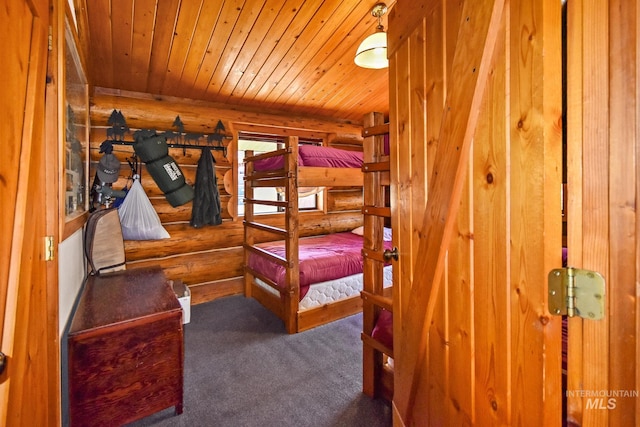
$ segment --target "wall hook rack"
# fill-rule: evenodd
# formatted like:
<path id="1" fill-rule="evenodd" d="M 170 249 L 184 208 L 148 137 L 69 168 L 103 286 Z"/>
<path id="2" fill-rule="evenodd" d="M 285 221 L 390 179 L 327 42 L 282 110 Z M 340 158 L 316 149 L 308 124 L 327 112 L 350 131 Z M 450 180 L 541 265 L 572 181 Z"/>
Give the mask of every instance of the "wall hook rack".
<path id="1" fill-rule="evenodd" d="M 142 129 L 134 132 L 134 136 L 140 133 L 152 135 L 160 135 L 165 137 L 169 148 L 182 148 L 184 153 L 188 149 L 203 149 L 205 148 L 216 151 L 222 151 L 225 159 L 227 155 L 227 146 L 222 142 L 225 140 L 231 140 L 232 136 L 227 134 L 224 126 L 221 120 L 219 120 L 213 132 L 209 134 L 185 132 L 183 123 L 178 114 L 172 126 L 176 131 L 171 130 L 165 131 L 158 131 L 154 129 Z M 125 135 L 131 133 L 124 116 L 120 111 L 114 109 L 109 118 L 107 124 L 112 126 L 106 129 L 107 138 L 103 143 L 132 146 L 135 141 L 125 139 Z"/>

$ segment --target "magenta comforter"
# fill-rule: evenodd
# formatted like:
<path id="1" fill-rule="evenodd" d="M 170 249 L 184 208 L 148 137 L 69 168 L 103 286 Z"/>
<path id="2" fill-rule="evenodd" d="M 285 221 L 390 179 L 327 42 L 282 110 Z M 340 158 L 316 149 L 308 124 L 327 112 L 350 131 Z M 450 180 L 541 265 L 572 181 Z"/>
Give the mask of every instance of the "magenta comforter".
<path id="1" fill-rule="evenodd" d="M 304 238 L 299 239 L 300 277 L 300 298 L 302 299 L 308 290 L 309 285 L 361 273 L 363 269 L 363 261 L 361 252 L 363 247 L 363 237 L 349 232 L 344 232 L 327 235 Z M 271 279 L 281 287 L 285 287 L 285 268 L 255 254 L 251 254 L 248 265 L 252 269 Z M 262 248 L 280 256 L 285 257 L 284 241 L 278 241 L 257 245 Z"/>
<path id="2" fill-rule="evenodd" d="M 338 149 L 332 147 L 328 147 L 308 145 L 300 145 L 298 148 L 298 166 L 305 166 L 347 168 L 361 168 L 363 161 L 363 153 L 361 152 Z M 276 156 L 254 162 L 254 170 L 258 171 L 273 170 L 284 168 L 284 161 L 282 156 Z"/>

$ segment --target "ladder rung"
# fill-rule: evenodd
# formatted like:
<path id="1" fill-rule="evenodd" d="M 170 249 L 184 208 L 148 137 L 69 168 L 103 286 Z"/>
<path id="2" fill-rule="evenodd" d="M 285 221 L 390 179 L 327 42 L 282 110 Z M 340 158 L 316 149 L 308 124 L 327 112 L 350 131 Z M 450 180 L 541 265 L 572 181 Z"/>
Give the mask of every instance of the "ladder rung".
<path id="1" fill-rule="evenodd" d="M 285 240 L 288 236 L 288 232 L 284 229 L 254 222 L 244 221 L 244 226 L 268 232 L 276 234 L 280 236 Z"/>
<path id="2" fill-rule="evenodd" d="M 362 251 L 363 257 L 384 263 L 385 263 L 389 262 L 384 257 L 384 252 L 371 250 L 372 249 L 363 248 Z"/>
<path id="3" fill-rule="evenodd" d="M 246 199 L 245 197 L 244 202 L 245 204 L 249 203 L 251 204 L 264 205 L 275 206 L 285 208 L 287 208 L 289 205 L 287 201 L 278 201 L 268 200 L 250 199 Z"/>
<path id="4" fill-rule="evenodd" d="M 362 168 L 363 172 L 368 172 L 389 171 L 390 169 L 390 161 L 386 160 L 386 161 L 375 162 L 371 162 L 363 163 Z"/>
<path id="5" fill-rule="evenodd" d="M 376 305 L 385 309 L 391 312 L 393 311 L 393 306 L 392 299 L 384 296 L 375 294 L 367 291 L 361 291 L 361 295 L 364 301 L 370 301 Z"/>
<path id="6" fill-rule="evenodd" d="M 268 178 L 270 179 L 257 179 L 251 181 L 251 188 L 262 188 L 281 187 L 285 187 L 289 184 L 289 180 L 283 177 L 282 178 L 274 179 Z"/>
<path id="7" fill-rule="evenodd" d="M 276 263 L 285 267 L 289 267 L 290 265 L 289 261 L 284 258 L 257 247 L 246 244 L 243 245 L 245 249 L 260 256 L 263 256 L 271 260 Z"/>
<path id="8" fill-rule="evenodd" d="M 362 134 L 363 137 L 366 137 L 380 135 L 384 135 L 389 133 L 389 123 L 384 123 L 386 124 L 377 125 L 369 127 L 363 129 Z"/>
<path id="9" fill-rule="evenodd" d="M 366 215 L 371 215 L 383 217 L 391 217 L 391 211 L 389 207 L 364 206 L 362 209 L 362 213 Z"/>
<path id="10" fill-rule="evenodd" d="M 282 293 L 282 289 L 273 281 L 271 279 L 256 271 L 247 266 L 245 266 L 245 271 L 249 272 L 252 276 L 261 280 L 266 284 L 275 290 L 281 293 Z"/>
<path id="11" fill-rule="evenodd" d="M 389 348 L 378 341 L 369 335 L 361 332 L 361 338 L 364 344 L 365 344 L 392 358 L 393 358 L 393 351 Z"/>
<path id="12" fill-rule="evenodd" d="M 249 162 L 253 162 L 269 158 L 278 156 L 282 156 L 290 152 L 292 150 L 283 148 L 284 149 L 280 149 L 259 154 L 244 158 L 245 163 Z"/>
<path id="13" fill-rule="evenodd" d="M 260 171 L 254 172 L 250 175 L 244 177 L 245 181 L 253 182 L 262 180 L 275 179 L 281 179 L 293 176 L 291 172 L 285 172 L 284 169 L 278 169 L 276 170 Z"/>

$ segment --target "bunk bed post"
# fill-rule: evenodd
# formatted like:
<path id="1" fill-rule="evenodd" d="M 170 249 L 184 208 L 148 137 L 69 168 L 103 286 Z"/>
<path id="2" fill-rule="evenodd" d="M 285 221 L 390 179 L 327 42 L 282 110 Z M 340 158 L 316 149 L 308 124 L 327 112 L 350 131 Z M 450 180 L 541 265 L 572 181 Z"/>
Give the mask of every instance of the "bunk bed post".
<path id="1" fill-rule="evenodd" d="M 287 292 L 284 296 L 284 319 L 286 328 L 289 333 L 295 333 L 298 329 L 298 310 L 300 291 L 299 262 L 299 248 L 298 244 L 299 234 L 298 188 L 297 178 L 298 170 L 297 158 L 298 148 L 298 137 L 294 136 L 290 136 L 285 139 L 285 147 L 291 155 L 285 156 L 285 173 L 287 177 L 286 182 L 285 197 L 287 202 L 285 220 L 285 227 L 287 234 L 285 243 L 286 247 L 286 258 L 289 262 L 286 275 Z"/>
<path id="2" fill-rule="evenodd" d="M 244 204 L 244 219 L 245 223 L 254 223 L 254 204 L 249 201 L 254 199 L 254 194 L 252 182 L 250 179 L 254 169 L 253 162 L 250 161 L 245 163 Z M 252 283 L 254 279 L 252 274 L 247 269 L 250 253 L 249 251 L 245 250 L 244 253 L 244 264 L 245 268 L 244 281 L 245 297 L 252 297 Z M 244 235 L 244 243 L 252 246 L 255 245 L 255 237 L 253 231 L 250 227 L 244 226 Z M 245 151 L 245 158 L 253 156 L 253 151 Z"/>

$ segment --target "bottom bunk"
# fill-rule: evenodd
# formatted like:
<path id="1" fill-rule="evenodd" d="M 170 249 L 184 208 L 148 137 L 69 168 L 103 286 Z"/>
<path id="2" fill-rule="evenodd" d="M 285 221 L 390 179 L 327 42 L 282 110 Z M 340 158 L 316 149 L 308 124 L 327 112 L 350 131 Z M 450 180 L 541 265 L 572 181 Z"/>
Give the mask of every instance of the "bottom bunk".
<path id="1" fill-rule="evenodd" d="M 360 293 L 363 288 L 363 262 L 362 257 L 363 237 L 351 232 L 343 232 L 326 235 L 301 238 L 298 242 L 299 251 L 298 276 L 287 283 L 288 269 L 293 266 L 281 265 L 273 256 L 282 257 L 286 254 L 285 240 L 254 245 L 259 250 L 250 252 L 245 270 L 245 295 L 253 297 L 284 321 L 288 332 L 300 332 L 331 321 L 357 313 L 361 310 L 362 304 Z M 389 286 L 391 282 L 391 266 L 385 268 L 385 281 Z M 292 301 L 292 295 L 298 295 L 297 301 Z"/>

